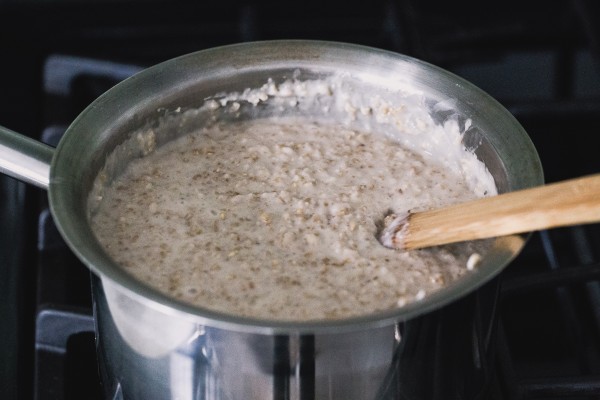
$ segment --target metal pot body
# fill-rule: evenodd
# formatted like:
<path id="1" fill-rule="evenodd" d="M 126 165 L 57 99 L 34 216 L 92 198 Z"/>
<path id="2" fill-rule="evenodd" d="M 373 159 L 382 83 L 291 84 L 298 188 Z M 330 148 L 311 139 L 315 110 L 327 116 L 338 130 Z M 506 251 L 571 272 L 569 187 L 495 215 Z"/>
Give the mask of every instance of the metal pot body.
<path id="1" fill-rule="evenodd" d="M 113 284 L 93 277 L 94 307 L 97 326 L 97 345 L 104 395 L 111 399 L 249 400 L 276 399 L 342 399 L 405 400 L 458 398 L 469 399 L 486 399 L 494 373 L 497 279 L 493 280 L 464 298 L 440 309 L 406 321 L 385 326 L 340 333 L 264 334 L 222 329 L 189 321 L 152 309 L 123 292 Z"/>
<path id="2" fill-rule="evenodd" d="M 49 149 L 36 150 L 28 143 L 15 142 L 13 133 L 0 129 L 0 153 L 9 155 L 8 171 L 21 162 L 21 154 L 28 152 L 28 164 L 40 165 L 41 173 L 28 178 L 19 172 L 13 175 L 48 188 L 51 210 L 61 234 L 72 250 L 92 271 L 98 346 L 107 393 L 117 393 L 128 399 L 276 399 L 368 399 L 390 395 L 402 398 L 476 398 L 482 386 L 472 377 L 488 375 L 493 322 L 493 302 L 481 298 L 492 280 L 521 250 L 525 238 L 516 235 L 496 240 L 475 271 L 422 300 L 395 310 L 344 320 L 305 322 L 253 320 L 217 313 L 171 299 L 131 277 L 108 256 L 95 238 L 88 221 L 88 199 L 97 175 L 105 166 L 107 157 L 120 148 L 121 157 L 111 166 L 114 176 L 132 159 L 144 154 L 121 147 L 135 132 L 171 121 L 157 140 L 164 141 L 203 124 L 202 118 L 176 119 L 181 110 L 195 109 L 217 93 L 242 92 L 247 88 L 259 87 L 272 78 L 276 83 L 289 78 L 318 79 L 339 73 L 360 84 L 357 93 L 368 96 L 394 96 L 395 90 L 408 87 L 424 98 L 433 118 L 441 124 L 451 117 L 469 127 L 463 138 L 490 170 L 501 193 L 544 183 L 539 158 L 525 131 L 508 111 L 483 91 L 453 74 L 410 57 L 366 47 L 337 43 L 302 41 L 277 41 L 240 44 L 207 50 L 174 59 L 141 72 L 119 84 L 95 101 L 72 123 L 53 155 Z M 47 183 L 47 159 L 52 157 Z"/>

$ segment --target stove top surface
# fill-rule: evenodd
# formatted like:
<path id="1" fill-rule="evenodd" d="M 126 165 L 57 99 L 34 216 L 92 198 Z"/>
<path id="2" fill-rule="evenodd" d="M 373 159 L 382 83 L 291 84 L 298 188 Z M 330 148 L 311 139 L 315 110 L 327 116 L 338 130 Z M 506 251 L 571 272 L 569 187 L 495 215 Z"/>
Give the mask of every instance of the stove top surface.
<path id="1" fill-rule="evenodd" d="M 548 183 L 600 171 L 600 160 L 595 143 L 600 132 L 599 5 L 594 1 L 531 2 L 527 5 L 511 1 L 493 3 L 424 1 L 379 1 L 368 4 L 306 2 L 300 7 L 277 2 L 255 3 L 241 2 L 206 5 L 185 1 L 80 2 L 0 2 L 0 48 L 4 54 L 0 70 L 0 124 L 55 145 L 70 122 L 95 98 L 121 80 L 146 67 L 181 54 L 223 44 L 261 39 L 300 38 L 335 40 L 364 44 L 412 55 L 453 71 L 484 89 L 506 106 L 525 127 L 540 155 Z M 65 246 L 53 223 L 43 191 L 0 176 L 1 221 L 0 266 L 0 335 L 7 344 L 0 351 L 0 380 L 7 399 L 60 399 L 101 398 L 94 344 L 89 272 Z M 491 395 L 493 399 L 596 398 L 600 388 L 600 226 L 596 224 L 534 233 L 520 256 L 502 273 L 499 312 L 497 368 Z"/>

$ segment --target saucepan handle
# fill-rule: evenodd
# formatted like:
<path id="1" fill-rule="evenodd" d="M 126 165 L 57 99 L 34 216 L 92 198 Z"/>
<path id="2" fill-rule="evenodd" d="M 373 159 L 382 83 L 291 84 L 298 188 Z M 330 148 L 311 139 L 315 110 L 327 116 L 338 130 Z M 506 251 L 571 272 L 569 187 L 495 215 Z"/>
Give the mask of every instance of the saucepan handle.
<path id="1" fill-rule="evenodd" d="M 50 166 L 54 152 L 54 148 L 45 144 L 0 126 L 0 172 L 4 173 L 15 178 L 47 190 L 49 186 L 49 178 Z"/>

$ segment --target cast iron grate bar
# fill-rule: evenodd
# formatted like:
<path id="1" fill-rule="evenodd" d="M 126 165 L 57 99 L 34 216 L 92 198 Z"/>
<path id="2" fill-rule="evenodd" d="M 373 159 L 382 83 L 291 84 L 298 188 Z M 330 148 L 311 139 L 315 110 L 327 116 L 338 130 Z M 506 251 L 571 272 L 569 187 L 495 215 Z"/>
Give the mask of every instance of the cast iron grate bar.
<path id="1" fill-rule="evenodd" d="M 497 367 L 498 389 L 500 393 L 496 393 L 501 399 L 508 400 L 517 400 L 521 399 L 520 387 L 518 383 L 519 381 L 515 372 L 514 363 L 511 354 L 502 320 L 501 318 L 498 322 L 497 333 Z"/>
<path id="2" fill-rule="evenodd" d="M 586 283 L 591 281 L 600 280 L 600 262 L 576 267 L 564 268 L 528 274 L 504 280 L 502 284 L 502 296 L 510 296 L 528 290 L 541 290 L 563 286 L 568 286 Z"/>
<path id="3" fill-rule="evenodd" d="M 533 293 L 548 293 L 554 296 L 557 306 L 558 318 L 565 335 L 565 345 L 569 349 L 570 359 L 575 370 L 562 371 L 558 374 L 541 373 L 539 377 L 520 376 L 518 367 L 519 361 L 513 359 L 511 344 L 504 326 L 504 319 L 500 319 L 498 329 L 498 354 L 497 363 L 500 388 L 505 399 L 513 400 L 557 398 L 565 399 L 570 398 L 596 398 L 600 392 L 600 380 L 598 360 L 597 323 L 594 317 L 591 325 L 582 323 L 590 315 L 596 317 L 595 305 L 600 301 L 596 288 L 600 279 L 600 262 L 596 261 L 590 236 L 583 227 L 573 227 L 565 231 L 570 241 L 559 241 L 547 231 L 539 232 L 540 243 L 547 261 L 549 270 L 521 275 L 506 279 L 502 283 L 502 301 Z M 575 261 L 568 261 L 574 265 L 564 267 L 564 255 L 568 254 L 569 246 L 573 247 Z M 540 371 L 531 370 L 535 375 Z"/>
<path id="4" fill-rule="evenodd" d="M 583 317 L 582 312 L 575 303 L 575 295 L 571 286 L 558 285 L 555 289 L 555 293 L 559 306 L 559 310 L 566 330 L 568 343 L 573 351 L 576 359 L 580 374 L 586 375 L 592 372 L 594 362 L 590 353 L 592 342 L 589 333 L 581 322 Z M 554 246 L 548 231 L 541 231 L 540 235 L 544 249 L 546 255 L 551 269 L 556 270 L 562 269 L 556 251 L 556 246 Z M 574 268 L 579 271 L 582 268 Z"/>
<path id="5" fill-rule="evenodd" d="M 519 387 L 521 395 L 521 399 L 536 399 L 574 397 L 584 397 L 597 398 L 600 392 L 600 375 L 594 375 L 592 376 L 562 377 L 555 378 L 531 379 L 523 380 L 519 383 Z"/>
<path id="6" fill-rule="evenodd" d="M 98 381 L 93 335 L 94 329 L 94 321 L 91 311 L 72 307 L 48 306 L 39 312 L 36 319 L 35 352 L 35 380 L 34 395 L 35 400 L 74 399 L 85 396 L 93 400 L 100 391 L 99 387 L 95 387 Z M 74 353 L 77 359 L 74 366 L 69 355 Z M 91 341 L 87 338 L 80 335 L 91 335 Z M 91 357 L 81 356 L 84 352 Z"/>

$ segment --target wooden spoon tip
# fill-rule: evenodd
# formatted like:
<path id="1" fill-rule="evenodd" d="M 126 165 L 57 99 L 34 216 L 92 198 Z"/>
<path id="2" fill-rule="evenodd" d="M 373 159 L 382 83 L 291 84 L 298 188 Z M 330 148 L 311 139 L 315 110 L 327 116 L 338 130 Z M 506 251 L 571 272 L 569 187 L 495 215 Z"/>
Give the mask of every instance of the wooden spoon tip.
<path id="1" fill-rule="evenodd" d="M 405 238 L 408 228 L 408 222 L 409 212 L 398 214 L 393 213 L 386 216 L 383 222 L 383 228 L 380 233 L 379 238 L 380 243 L 384 246 L 391 249 L 404 250 L 405 248 Z"/>

